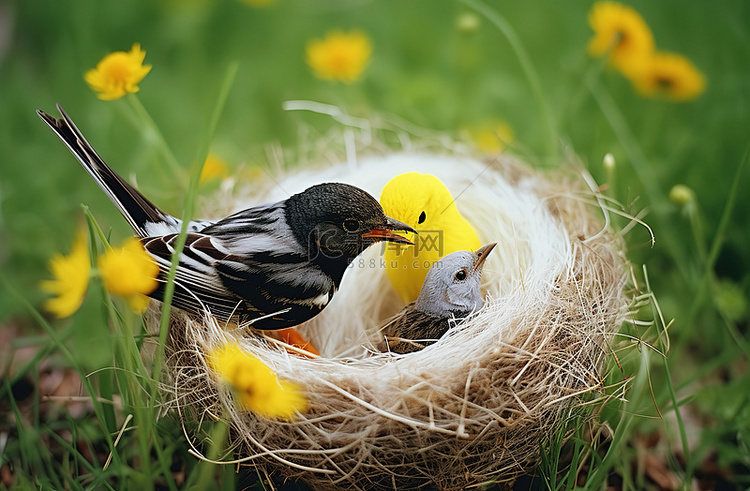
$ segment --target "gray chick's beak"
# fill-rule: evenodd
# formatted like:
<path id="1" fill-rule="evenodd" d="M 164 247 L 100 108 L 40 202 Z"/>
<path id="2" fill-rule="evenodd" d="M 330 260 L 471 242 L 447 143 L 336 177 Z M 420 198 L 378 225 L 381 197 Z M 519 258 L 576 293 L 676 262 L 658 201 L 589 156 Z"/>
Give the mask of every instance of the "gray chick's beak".
<path id="1" fill-rule="evenodd" d="M 379 240 L 404 244 L 409 245 L 414 245 L 411 241 L 399 234 L 393 233 L 393 231 L 401 231 L 410 232 L 416 234 L 417 232 L 411 227 L 401 222 L 387 216 L 386 217 L 386 224 L 382 227 L 374 228 L 369 231 L 362 234 L 362 238 L 373 238 Z"/>
<path id="2" fill-rule="evenodd" d="M 498 243 L 493 243 L 480 247 L 474 254 L 475 260 L 472 272 L 476 272 L 481 271 L 483 264 L 486 260 L 490 253 L 495 247 Z"/>

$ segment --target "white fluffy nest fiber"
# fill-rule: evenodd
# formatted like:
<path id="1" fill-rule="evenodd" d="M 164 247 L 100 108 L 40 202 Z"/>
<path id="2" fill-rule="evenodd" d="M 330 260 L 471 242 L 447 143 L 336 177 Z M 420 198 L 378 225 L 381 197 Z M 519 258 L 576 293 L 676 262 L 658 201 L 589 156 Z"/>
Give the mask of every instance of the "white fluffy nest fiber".
<path id="1" fill-rule="evenodd" d="M 627 316 L 629 301 L 624 291 L 627 276 L 622 240 L 605 227 L 595 193 L 585 185 L 582 175 L 544 176 L 507 157 L 484 162 L 461 157 L 420 154 L 396 154 L 291 174 L 269 189 L 234 202 L 233 210 L 286 197 L 318 182 L 337 181 L 355 184 L 377 197 L 387 181 L 401 172 L 415 171 L 437 175 L 457 198 L 459 210 L 475 228 L 483 243 L 498 242 L 483 271 L 484 308 L 435 344 L 419 352 L 396 357 L 375 352 L 378 325 L 403 307 L 389 284 L 380 259 L 382 250 L 375 245 L 358 258 L 345 276 L 340 291 L 323 313 L 299 329 L 323 353 L 319 359 L 307 359 L 293 355 L 273 343 L 241 330 L 232 331 L 180 314 L 173 315 L 168 346 L 168 404 L 179 409 L 181 417 L 195 421 L 222 417 L 230 420 L 235 462 L 255 466 L 265 474 L 300 479 L 315 489 L 409 489 L 429 485 L 441 489 L 462 489 L 485 482 L 510 483 L 538 463 L 541 443 L 560 427 L 563 418 L 582 403 L 584 395 L 602 388 L 602 369 L 613 336 Z M 233 339 L 284 377 L 302 386 L 310 409 L 292 422 L 269 420 L 234 406 L 230 390 L 222 385 L 206 366 L 206 350 Z"/>

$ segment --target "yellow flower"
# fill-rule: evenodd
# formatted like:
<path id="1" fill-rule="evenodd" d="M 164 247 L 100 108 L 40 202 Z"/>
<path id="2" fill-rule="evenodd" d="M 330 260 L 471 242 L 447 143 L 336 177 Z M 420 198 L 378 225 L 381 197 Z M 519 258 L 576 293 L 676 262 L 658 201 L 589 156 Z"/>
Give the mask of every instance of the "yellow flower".
<path id="1" fill-rule="evenodd" d="M 276 0 L 240 0 L 244 3 L 254 7 L 264 7 L 274 2 Z"/>
<path id="2" fill-rule="evenodd" d="M 43 291 L 57 295 L 44 302 L 44 308 L 59 318 L 67 317 L 76 312 L 82 303 L 88 286 L 91 266 L 86 238 L 85 230 L 81 230 L 78 234 L 76 239 L 68 256 L 57 254 L 50 260 L 49 267 L 55 279 L 42 281 L 40 287 Z"/>
<path id="3" fill-rule="evenodd" d="M 662 52 L 656 52 L 635 72 L 630 77 L 637 90 L 643 95 L 649 97 L 662 97 L 675 102 L 680 102 L 695 99 L 705 90 L 706 82 L 701 72 L 685 57 L 678 54 Z"/>
<path id="4" fill-rule="evenodd" d="M 204 164 L 200 177 L 200 182 L 203 183 L 211 180 L 215 178 L 226 177 L 228 174 L 228 168 L 225 162 L 217 156 L 213 154 L 209 154 Z"/>
<path id="5" fill-rule="evenodd" d="M 348 83 L 354 82 L 359 79 L 370 57 L 372 50 L 372 46 L 368 37 L 361 31 L 353 31 L 346 33 L 337 30 L 329 32 L 323 40 L 315 39 L 309 42 L 307 46 L 307 63 L 313 70 L 316 77 L 326 80 L 337 80 Z"/>
<path id="6" fill-rule="evenodd" d="M 148 304 L 148 300 L 143 296 L 154 291 L 158 284 L 156 278 L 160 268 L 147 253 L 138 239 L 131 237 L 119 248 L 110 248 L 99 259 L 98 265 L 104 286 L 110 293 L 124 297 L 133 310 L 142 311 Z"/>
<path id="7" fill-rule="evenodd" d="M 85 75 L 85 80 L 94 91 L 98 93 L 98 97 L 103 100 L 113 100 L 124 96 L 128 93 L 138 92 L 139 88 L 137 84 L 151 71 L 151 65 L 143 65 L 145 52 L 140 49 L 140 45 L 135 43 L 130 52 L 118 51 L 107 55 L 97 64 L 96 68 L 88 71 Z"/>
<path id="8" fill-rule="evenodd" d="M 610 63 L 626 75 L 637 69 L 654 51 L 654 43 L 652 34 L 650 29 L 639 13 L 630 7 L 616 2 L 602 1 L 594 4 L 588 16 L 589 23 L 595 33 L 588 46 L 589 53 L 593 56 L 599 56 L 608 55 Z"/>
<path id="9" fill-rule="evenodd" d="M 509 145 L 514 139 L 514 134 L 513 129 L 506 123 L 501 121 L 497 121 L 482 125 L 469 131 L 469 134 L 474 142 L 478 150 L 482 152 L 493 154 L 499 153 Z"/>
<path id="10" fill-rule="evenodd" d="M 131 310 L 137 313 L 141 313 L 145 312 L 151 301 L 150 297 L 143 294 L 134 294 L 124 298 Z"/>
<path id="11" fill-rule="evenodd" d="M 233 386 L 236 392 L 239 403 L 245 408 L 253 411 L 265 417 L 288 420 L 307 408 L 307 401 L 297 385 L 289 381 L 279 380 L 271 369 L 257 358 L 244 351 L 235 343 L 229 343 L 209 352 L 209 363 L 211 367 L 223 381 Z"/>

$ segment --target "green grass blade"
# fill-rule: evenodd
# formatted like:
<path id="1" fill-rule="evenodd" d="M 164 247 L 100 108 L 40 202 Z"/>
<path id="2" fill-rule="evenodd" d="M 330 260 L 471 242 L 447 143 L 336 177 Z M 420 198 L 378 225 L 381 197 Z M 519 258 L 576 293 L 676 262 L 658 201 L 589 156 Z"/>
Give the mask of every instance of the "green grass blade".
<path id="1" fill-rule="evenodd" d="M 221 465 L 206 461 L 200 461 L 194 471 L 191 473 L 189 481 L 184 489 L 199 491 L 208 488 L 215 477 L 216 472 Z M 210 445 L 208 451 L 207 458 L 212 461 L 217 461 L 225 451 L 227 437 L 229 433 L 229 424 L 222 420 L 214 422 L 210 435 Z"/>
<path id="2" fill-rule="evenodd" d="M 167 282 L 164 294 L 159 336 L 159 344 L 156 352 L 153 375 L 155 382 L 158 382 L 163 361 L 164 351 L 169 325 L 169 314 L 171 307 L 171 303 L 174 292 L 174 280 L 180 255 L 184 247 L 186 239 L 188 222 L 193 218 L 199 181 L 204 163 L 209 151 L 210 145 L 238 69 L 238 64 L 235 62 L 230 65 L 225 75 L 211 116 L 209 120 L 209 125 L 198 154 L 198 158 L 192 169 L 184 207 L 181 230 L 175 245 L 171 266 L 167 276 Z"/>
<path id="3" fill-rule="evenodd" d="M 4 274 L 0 273 L 0 281 L 5 287 L 29 313 L 45 331 L 57 349 L 63 356 L 72 368 L 76 370 L 87 392 L 92 399 L 92 402 L 98 421 L 102 427 L 105 438 L 110 449 L 112 449 L 113 441 L 106 426 L 106 421 L 100 404 L 97 400 L 96 393 L 88 378 L 80 366 L 77 359 L 60 339 L 55 331 L 49 324 L 45 318 L 24 298 L 18 294 Z"/>
<path id="4" fill-rule="evenodd" d="M 591 80 L 589 87 L 592 95 L 626 153 L 628 158 L 647 194 L 649 202 L 659 210 L 667 209 L 669 204 L 658 177 L 629 127 L 623 115 L 609 93 L 598 84 Z M 664 243 L 667 250 L 674 259 L 674 263 L 685 281 L 689 282 L 691 275 L 687 266 L 689 262 L 682 247 L 679 247 L 673 238 L 675 234 L 671 232 L 672 226 L 669 222 L 663 220 L 659 213 L 653 214 L 654 229 L 664 230 L 657 240 Z"/>
<path id="5" fill-rule="evenodd" d="M 601 461 L 596 466 L 592 460 L 591 470 L 587 478 L 585 489 L 600 489 L 605 483 L 610 471 L 617 463 L 617 459 L 622 457 L 621 448 L 627 444 L 627 437 L 634 422 L 635 416 L 627 408 L 636 405 L 637 401 L 636 396 L 634 399 L 624 405 L 622 412 L 622 416 L 617 424 L 616 429 L 606 453 Z M 649 350 L 642 346 L 640 358 L 640 364 L 635 381 L 630 392 L 635 395 L 642 394 L 649 380 L 648 369 L 650 363 Z M 592 452 L 592 457 L 597 456 L 596 452 Z"/>
<path id="6" fill-rule="evenodd" d="M 523 44 L 510 23 L 496 10 L 479 0 L 459 0 L 463 3 L 480 13 L 499 29 L 508 41 L 520 64 L 538 107 L 541 119 L 544 123 L 547 135 L 547 152 L 550 159 L 554 159 L 558 154 L 558 135 L 550 109 L 539 77 Z"/>
<path id="7" fill-rule="evenodd" d="M 704 270 L 695 299 L 693 302 L 687 318 L 688 325 L 692 325 L 705 299 L 714 278 L 714 268 L 722 248 L 726 239 L 726 234 L 736 202 L 739 187 L 741 180 L 742 172 L 750 154 L 750 146 L 745 151 L 744 155 L 736 169 L 734 178 L 716 231 L 705 263 Z M 738 342 L 738 346 L 744 351 L 746 356 L 750 359 L 750 353 L 744 342 Z M 737 336 L 733 336 L 737 342 Z"/>
<path id="8" fill-rule="evenodd" d="M 680 410 L 680 405 L 677 400 L 676 394 L 672 382 L 672 376 L 669 367 L 668 359 L 664 359 L 664 365 L 666 385 L 675 415 L 676 417 L 682 445 L 683 456 L 685 460 L 685 467 L 686 469 L 684 478 L 686 487 L 689 488 L 693 469 L 693 462 L 689 447 L 685 425 Z"/>
<path id="9" fill-rule="evenodd" d="M 82 455 L 75 446 L 63 438 L 52 430 L 49 435 L 62 447 L 75 456 L 75 460 L 76 464 L 80 464 L 88 470 L 94 478 L 96 480 L 103 486 L 113 491 L 115 489 L 110 485 L 102 477 L 107 474 L 99 468 L 95 466 Z"/>
<path id="10" fill-rule="evenodd" d="M 129 93 L 127 97 L 128 102 L 140 121 L 146 129 L 156 140 L 165 162 L 167 163 L 172 178 L 180 187 L 180 189 L 185 189 L 184 172 L 182 167 L 175 156 L 161 131 L 145 107 L 135 93 Z M 139 130 L 143 131 L 143 127 L 139 127 Z"/>
<path id="11" fill-rule="evenodd" d="M 45 337 L 46 341 L 44 345 L 36 350 L 31 358 L 22 365 L 16 369 L 10 380 L 12 386 L 28 374 L 31 370 L 36 368 L 42 360 L 51 354 L 55 349 L 54 342 Z M 68 325 L 59 332 L 58 339 L 64 343 L 73 334 L 72 325 Z M 7 361 L 7 365 L 4 369 L 5 374 L 9 374 L 9 367 L 13 357 L 9 357 Z M 0 400 L 5 396 L 5 385 L 0 388 Z M 10 344 L 13 350 L 17 347 L 14 341 Z"/>

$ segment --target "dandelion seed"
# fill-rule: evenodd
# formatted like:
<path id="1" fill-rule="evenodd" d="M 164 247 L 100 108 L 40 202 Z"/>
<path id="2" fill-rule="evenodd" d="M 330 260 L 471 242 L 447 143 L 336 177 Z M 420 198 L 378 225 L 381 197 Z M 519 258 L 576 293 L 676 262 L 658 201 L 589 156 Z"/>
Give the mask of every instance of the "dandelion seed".
<path id="1" fill-rule="evenodd" d="M 313 70 L 316 77 L 325 80 L 336 80 L 348 83 L 352 83 L 360 78 L 371 55 L 372 47 L 370 40 L 363 32 L 354 30 L 348 33 L 337 31 L 328 32 L 324 39 L 314 39 L 307 44 L 307 63 Z"/>
<path id="2" fill-rule="evenodd" d="M 144 249 L 141 243 L 135 238 L 128 238 L 121 248 L 111 248 L 99 258 L 99 271 L 105 288 L 111 293 L 125 298 L 132 309 L 139 312 L 145 309 L 149 301 L 145 296 L 153 291 L 158 285 L 156 278 L 159 271 L 159 267 Z"/>
<path id="3" fill-rule="evenodd" d="M 235 343 L 229 343 L 218 348 L 209 353 L 209 362 L 211 367 L 223 381 L 231 385 L 235 390 L 238 402 L 245 408 L 269 418 L 289 420 L 307 408 L 307 402 L 296 384 L 288 381 L 278 379 L 275 372 L 257 358 L 244 351 Z"/>
<path id="4" fill-rule="evenodd" d="M 705 91 L 706 84 L 703 74 L 685 57 L 678 54 L 662 52 L 656 52 L 632 74 L 631 79 L 636 88 L 645 97 L 660 97 L 675 102 L 683 102 L 695 99 Z"/>
<path id="5" fill-rule="evenodd" d="M 97 64 L 96 68 L 88 71 L 85 75 L 85 80 L 101 100 L 113 100 L 124 96 L 128 93 L 134 93 L 139 91 L 138 83 L 151 71 L 151 65 L 143 65 L 145 51 L 140 50 L 140 45 L 135 43 L 129 52 L 119 51 L 108 54 Z"/>
<path id="6" fill-rule="evenodd" d="M 40 286 L 42 290 L 56 296 L 45 301 L 43 305 L 45 309 L 59 318 L 69 317 L 78 310 L 83 302 L 88 286 L 90 274 L 90 261 L 85 232 L 82 228 L 77 235 L 69 255 L 65 256 L 57 254 L 50 260 L 49 267 L 54 279 L 43 281 Z"/>
<path id="7" fill-rule="evenodd" d="M 588 50 L 592 56 L 608 56 L 611 65 L 627 76 L 637 70 L 654 51 L 654 42 L 652 33 L 649 27 L 637 11 L 630 7 L 617 2 L 603 1 L 595 3 L 588 16 L 588 21 L 595 34 L 589 43 Z"/>

